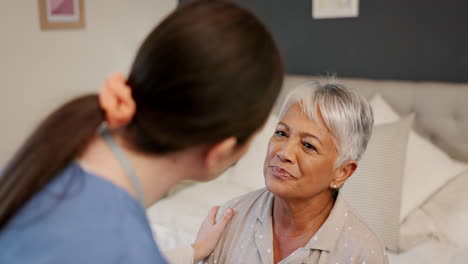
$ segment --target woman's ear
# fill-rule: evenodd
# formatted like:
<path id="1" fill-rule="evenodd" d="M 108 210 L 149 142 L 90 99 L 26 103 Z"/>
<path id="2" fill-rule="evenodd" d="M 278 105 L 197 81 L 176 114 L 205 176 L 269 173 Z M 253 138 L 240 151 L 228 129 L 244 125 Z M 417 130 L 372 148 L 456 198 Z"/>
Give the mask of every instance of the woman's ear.
<path id="1" fill-rule="evenodd" d="M 347 161 L 344 163 L 336 170 L 335 175 L 331 183 L 330 184 L 330 188 L 335 189 L 342 187 L 346 180 L 354 173 L 357 168 L 358 165 L 356 161 Z"/>
<path id="2" fill-rule="evenodd" d="M 204 164 L 205 168 L 209 171 L 213 171 L 224 170 L 223 168 L 229 166 L 229 164 L 225 165 L 232 160 L 232 157 L 236 151 L 237 143 L 237 139 L 234 137 L 229 137 L 209 147 L 205 153 L 204 158 Z"/>

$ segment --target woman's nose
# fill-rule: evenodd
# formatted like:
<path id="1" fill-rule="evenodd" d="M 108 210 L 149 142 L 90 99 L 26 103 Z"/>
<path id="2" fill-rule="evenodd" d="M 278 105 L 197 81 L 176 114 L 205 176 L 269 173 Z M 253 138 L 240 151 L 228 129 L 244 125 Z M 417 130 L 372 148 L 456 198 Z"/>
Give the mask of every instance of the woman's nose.
<path id="1" fill-rule="evenodd" d="M 282 162 L 293 163 L 294 163 L 295 159 L 294 158 L 294 150 L 293 146 L 289 142 L 285 142 L 285 143 L 281 145 L 281 149 L 277 152 L 277 156 Z"/>

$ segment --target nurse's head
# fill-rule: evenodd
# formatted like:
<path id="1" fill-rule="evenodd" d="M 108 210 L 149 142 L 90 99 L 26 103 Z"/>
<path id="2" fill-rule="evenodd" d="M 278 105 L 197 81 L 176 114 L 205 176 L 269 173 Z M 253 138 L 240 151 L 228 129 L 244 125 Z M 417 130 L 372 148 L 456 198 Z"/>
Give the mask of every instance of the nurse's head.
<path id="1" fill-rule="evenodd" d="M 136 105 L 136 110 L 131 120 L 124 125 L 128 139 L 136 150 L 146 153 L 161 155 L 201 145 L 218 146 L 207 149 L 206 162 L 215 169 L 211 172 L 202 172 L 203 177 L 198 180 L 207 180 L 215 176 L 238 160 L 247 148 L 249 140 L 265 121 L 279 92 L 283 74 L 280 56 L 271 35 L 255 16 L 245 9 L 230 1 L 203 0 L 189 2 L 180 6 L 154 29 L 145 40 L 139 50 L 132 67 L 127 82 Z"/>
<path id="2" fill-rule="evenodd" d="M 11 199 L 10 206 L 4 206 L 7 202 L 2 202 L 1 214 L 23 203 L 49 181 L 61 169 L 83 151 L 85 147 L 96 134 L 97 127 L 105 120 L 114 131 L 119 131 L 130 148 L 144 155 L 166 155 L 197 147 L 205 148 L 205 158 L 206 170 L 197 179 L 206 180 L 214 177 L 238 160 L 246 150 L 249 140 L 265 122 L 277 97 L 282 84 L 283 70 L 280 55 L 271 35 L 264 26 L 253 14 L 231 1 L 211 0 L 199 0 L 182 4 L 170 14 L 149 34 L 140 47 L 127 78 L 117 75 L 109 80 L 100 95 L 94 94 L 78 98 L 64 105 L 45 120 L 11 162 L 9 167 L 0 181 L 0 200 Z"/>

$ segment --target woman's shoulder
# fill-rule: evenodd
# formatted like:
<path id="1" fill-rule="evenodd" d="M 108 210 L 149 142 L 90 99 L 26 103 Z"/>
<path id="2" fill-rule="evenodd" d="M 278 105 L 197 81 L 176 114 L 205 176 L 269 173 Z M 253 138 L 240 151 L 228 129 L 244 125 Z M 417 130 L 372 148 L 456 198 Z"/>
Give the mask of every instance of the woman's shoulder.
<path id="1" fill-rule="evenodd" d="M 266 188 L 261 188 L 263 189 L 256 190 L 245 194 L 234 198 L 230 200 L 222 205 L 222 208 L 226 208 L 241 209 L 246 209 L 246 207 L 250 207 L 255 205 L 259 205 L 268 200 L 271 194 Z"/>
<path id="2" fill-rule="evenodd" d="M 379 236 L 367 222 L 364 218 L 362 218 L 356 210 L 342 198 L 343 218 L 344 220 L 341 234 L 337 246 L 343 250 L 348 248 L 352 248 L 356 255 L 356 257 L 367 259 L 366 263 L 388 263 L 388 259 L 384 244 Z"/>
<path id="3" fill-rule="evenodd" d="M 262 189 L 255 190 L 250 192 L 234 198 L 225 203 L 223 206 L 225 205 L 238 206 L 244 204 L 251 204 L 257 202 L 259 199 L 264 198 L 268 198 L 268 197 L 270 193 L 266 188 L 260 188 Z"/>
<path id="4" fill-rule="evenodd" d="M 225 212 L 228 208 L 232 208 L 235 214 L 233 221 L 237 219 L 246 217 L 253 216 L 253 214 L 248 214 L 261 209 L 260 207 L 263 207 L 271 197 L 271 193 L 265 188 L 262 188 L 234 198 L 223 204 L 218 211 L 217 220 L 218 220 L 223 216 Z"/>

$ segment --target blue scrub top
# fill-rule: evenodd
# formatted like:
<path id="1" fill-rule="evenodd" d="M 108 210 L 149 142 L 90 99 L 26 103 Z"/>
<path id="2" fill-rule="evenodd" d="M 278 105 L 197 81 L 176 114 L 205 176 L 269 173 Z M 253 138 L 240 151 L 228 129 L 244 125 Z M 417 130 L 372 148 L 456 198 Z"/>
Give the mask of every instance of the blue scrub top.
<path id="1" fill-rule="evenodd" d="M 71 163 L 52 181 L 31 199 L 0 232 L 0 264 L 13 263 L 34 263 L 38 264 L 61 263 L 75 264 L 90 263 L 125 263 L 152 264 L 167 263 L 162 256 L 154 240 L 150 226 L 145 213 L 145 209 L 129 193 L 106 180 L 84 170 L 76 163 Z"/>

